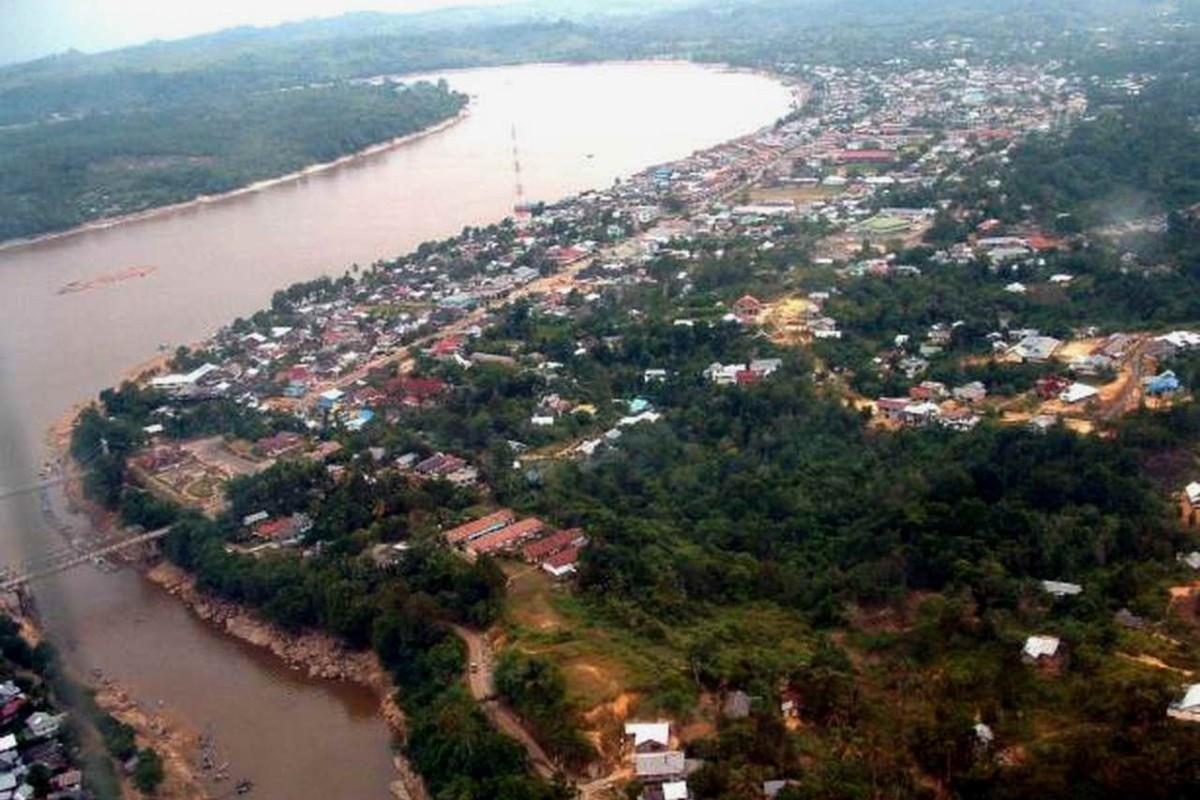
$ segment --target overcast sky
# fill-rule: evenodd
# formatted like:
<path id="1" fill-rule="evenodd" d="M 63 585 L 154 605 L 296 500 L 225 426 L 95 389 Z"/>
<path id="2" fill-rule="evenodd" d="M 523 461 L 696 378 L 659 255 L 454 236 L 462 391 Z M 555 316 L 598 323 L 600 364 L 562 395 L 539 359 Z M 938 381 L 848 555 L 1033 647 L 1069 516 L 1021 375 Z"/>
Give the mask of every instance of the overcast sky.
<path id="1" fill-rule="evenodd" d="M 171 39 L 241 25 L 272 25 L 280 22 L 332 16 L 356 10 L 410 11 L 449 6 L 500 4 L 513 0 L 0 0 L 0 63 L 19 62 L 71 49 L 93 52 L 137 44 L 154 39 Z"/>

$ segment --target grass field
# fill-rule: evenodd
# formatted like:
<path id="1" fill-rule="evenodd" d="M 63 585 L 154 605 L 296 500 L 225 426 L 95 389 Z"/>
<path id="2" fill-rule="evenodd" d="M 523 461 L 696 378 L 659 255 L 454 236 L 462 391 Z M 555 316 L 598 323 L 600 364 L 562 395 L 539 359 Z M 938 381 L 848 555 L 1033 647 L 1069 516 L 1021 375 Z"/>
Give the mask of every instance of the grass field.
<path id="1" fill-rule="evenodd" d="M 612 621 L 541 571 L 527 565 L 510 563 L 504 567 L 510 578 L 507 623 L 509 642 L 522 650 L 547 656 L 561 667 L 568 683 L 568 698 L 584 711 L 635 695 L 638 714 L 662 713 L 686 716 L 699 705 L 700 689 L 694 679 L 695 670 L 708 669 L 723 675 L 785 673 L 810 657 L 812 634 L 798 614 L 772 605 L 754 604 L 717 609 L 667 628 L 661 637 L 650 637 Z"/>
<path id="2" fill-rule="evenodd" d="M 798 203 L 805 203 L 824 200 L 837 196 L 844 190 L 840 187 L 826 187 L 807 185 L 798 186 L 762 187 L 754 187 L 748 192 L 751 202 L 759 203 L 782 202 L 790 201 Z"/>

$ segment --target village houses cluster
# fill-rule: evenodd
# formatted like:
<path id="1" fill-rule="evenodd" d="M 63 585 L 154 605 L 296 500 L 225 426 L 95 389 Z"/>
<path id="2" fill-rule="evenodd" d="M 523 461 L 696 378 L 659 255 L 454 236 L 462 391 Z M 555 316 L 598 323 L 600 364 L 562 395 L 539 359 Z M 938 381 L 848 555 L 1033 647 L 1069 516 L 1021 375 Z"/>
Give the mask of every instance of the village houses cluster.
<path id="1" fill-rule="evenodd" d="M 52 713 L 10 679 L 0 683 L 0 800 L 31 800 L 36 796 L 43 796 L 58 800 L 74 800 L 91 796 L 82 788 L 82 774 L 72 760 L 62 740 L 64 715 Z M 37 766 L 49 776 L 49 794 L 36 795 L 35 787 L 29 782 L 30 773 Z"/>

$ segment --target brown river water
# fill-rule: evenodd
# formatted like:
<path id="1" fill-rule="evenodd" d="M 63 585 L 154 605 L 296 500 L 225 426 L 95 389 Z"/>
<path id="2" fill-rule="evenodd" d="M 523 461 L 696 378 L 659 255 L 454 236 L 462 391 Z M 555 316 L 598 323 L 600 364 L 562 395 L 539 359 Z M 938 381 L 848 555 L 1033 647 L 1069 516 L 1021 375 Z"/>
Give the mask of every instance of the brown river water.
<path id="1" fill-rule="evenodd" d="M 62 541 L 46 522 L 37 493 L 6 496 L 4 490 L 31 484 L 45 453 L 45 431 L 74 404 L 95 395 L 132 366 L 155 355 L 158 346 L 193 342 L 268 304 L 272 292 L 289 284 L 405 252 L 424 242 L 508 215 L 515 199 L 511 130 L 516 127 L 527 199 L 553 201 L 757 129 L 789 111 L 791 91 L 768 78 L 677 63 L 575 65 L 541 65 L 444 73 L 452 86 L 473 96 L 469 116 L 444 131 L 344 165 L 253 193 L 48 241 L 0 250 L 0 562 L 16 561 Z M 144 703 L 211 734 L 234 779 L 251 778 L 256 798 L 387 797 L 391 770 L 389 735 L 366 690 L 298 676 L 266 653 L 220 634 L 162 591 L 130 571 L 108 574 L 88 566 L 38 585 L 36 595 L 47 629 L 78 671 L 103 670 Z M 58 292 L 73 281 L 85 290 Z"/>

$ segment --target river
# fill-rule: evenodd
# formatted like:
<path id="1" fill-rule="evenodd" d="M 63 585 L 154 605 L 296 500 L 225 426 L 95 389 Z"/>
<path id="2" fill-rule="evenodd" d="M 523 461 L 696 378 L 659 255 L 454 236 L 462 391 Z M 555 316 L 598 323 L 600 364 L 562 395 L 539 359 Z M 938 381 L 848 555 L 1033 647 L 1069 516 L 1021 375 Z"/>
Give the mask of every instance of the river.
<path id="1" fill-rule="evenodd" d="M 195 342 L 234 318 L 267 305 L 272 292 L 289 284 L 405 252 L 425 241 L 508 215 L 515 200 L 512 131 L 516 130 L 525 194 L 530 201 L 559 199 L 757 129 L 789 111 L 791 91 L 768 78 L 677 63 L 538 65 L 444 73 L 452 86 L 473 96 L 469 116 L 447 130 L 330 170 L 233 198 L 0 252 L 0 489 L 28 485 L 45 455 L 44 431 L 71 406 L 111 384 L 131 366 L 154 356 L 157 345 Z M 77 669 L 102 669 L 146 704 L 163 708 L 195 730 L 212 732 L 234 776 L 254 779 L 256 795 L 273 798 L 386 797 L 392 775 L 388 734 L 366 690 L 301 678 L 262 652 L 219 634 L 161 591 L 130 572 L 106 574 L 87 566 L 39 586 L 36 593 L 48 630 Z M 0 499 L 0 557 L 9 562 L 61 541 L 47 526 L 36 493 Z M 91 281 L 133 267 L 149 267 L 144 276 L 59 294 L 70 281 Z"/>

